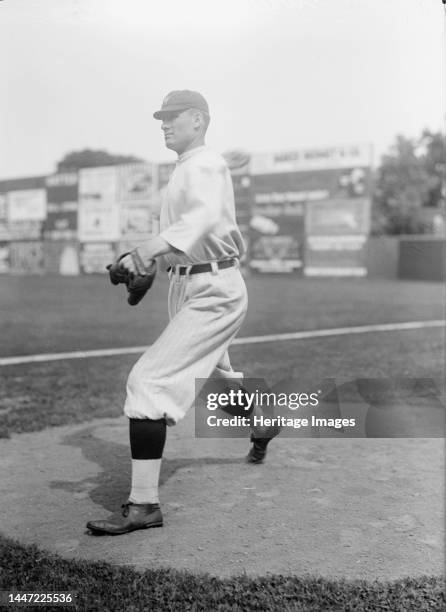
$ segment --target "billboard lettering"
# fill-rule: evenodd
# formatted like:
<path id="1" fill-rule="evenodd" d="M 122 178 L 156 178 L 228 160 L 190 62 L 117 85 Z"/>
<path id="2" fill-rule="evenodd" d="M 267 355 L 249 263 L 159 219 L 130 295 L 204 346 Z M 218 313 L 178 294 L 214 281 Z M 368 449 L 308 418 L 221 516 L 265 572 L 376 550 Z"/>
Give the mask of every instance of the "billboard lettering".
<path id="1" fill-rule="evenodd" d="M 46 187 L 76 186 L 77 186 L 78 182 L 78 172 L 72 172 L 70 173 L 60 173 L 48 176 L 45 180 Z"/>
<path id="2" fill-rule="evenodd" d="M 371 146 L 367 143 L 359 143 L 359 144 L 312 148 L 280 152 L 274 152 L 253 154 L 251 161 L 251 171 L 253 175 L 275 173 L 297 172 L 307 170 L 320 170 L 332 168 L 342 168 L 370 166 L 372 155 Z"/>

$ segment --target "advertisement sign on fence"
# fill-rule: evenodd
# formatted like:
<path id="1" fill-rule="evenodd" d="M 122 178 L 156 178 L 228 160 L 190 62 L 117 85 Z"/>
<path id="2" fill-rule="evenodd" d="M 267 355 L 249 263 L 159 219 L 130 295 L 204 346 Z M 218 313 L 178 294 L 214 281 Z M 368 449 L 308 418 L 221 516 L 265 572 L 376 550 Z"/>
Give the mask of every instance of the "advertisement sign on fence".
<path id="1" fill-rule="evenodd" d="M 354 249 L 356 253 L 352 260 L 351 242 L 338 242 L 336 248 L 329 240 L 324 248 L 314 247 L 313 236 L 327 237 L 356 235 L 362 237 L 368 234 L 370 212 L 371 146 L 367 144 L 356 144 L 252 155 L 251 178 L 253 198 L 253 221 L 260 227 L 262 218 L 279 225 L 274 234 L 264 221 L 265 231 L 263 237 L 251 233 L 251 267 L 263 270 L 281 267 L 279 259 L 287 260 L 282 269 L 288 269 L 290 256 L 284 254 L 290 249 L 299 254 L 298 259 L 301 269 L 305 260 L 306 274 L 311 275 L 319 272 L 320 268 L 340 271 L 332 274 L 344 274 L 353 269 L 354 274 L 363 274 L 362 248 Z M 276 253 L 274 262 L 267 265 L 257 263 L 259 251 Z M 289 236 L 288 240 L 278 240 L 282 236 Z M 304 251 L 305 239 L 307 243 Z"/>
<path id="2" fill-rule="evenodd" d="M 31 220 L 27 221 L 9 221 L 8 226 L 9 240 L 40 240 L 42 233 L 42 221 Z"/>
<path id="3" fill-rule="evenodd" d="M 6 195 L 0 193 L 0 241 L 6 241 L 10 239 L 10 235 L 8 226 L 7 213 L 7 204 Z"/>
<path id="4" fill-rule="evenodd" d="M 78 223 L 78 202 L 65 202 L 61 204 L 48 204 L 48 214 L 43 226 L 43 235 L 45 239 L 56 240 L 71 240 L 77 238 L 78 231 L 77 227 Z"/>
<path id="5" fill-rule="evenodd" d="M 369 143 L 357 143 L 359 144 L 328 146 L 278 152 L 259 153 L 252 156 L 251 165 L 251 171 L 253 175 L 278 173 L 292 173 L 313 170 L 318 170 L 361 167 L 370 166 L 372 151 Z"/>
<path id="6" fill-rule="evenodd" d="M 254 216 L 250 236 L 250 257 L 249 264 L 252 269 L 261 272 L 281 272 L 285 273 L 301 271 L 303 264 L 304 231 L 303 210 L 301 215 L 290 216 L 280 215 L 269 219 L 270 224 L 268 228 L 268 217 L 263 217 L 259 215 Z"/>
<path id="7" fill-rule="evenodd" d="M 148 202 L 152 199 L 154 191 L 156 190 L 156 168 L 154 164 L 144 163 L 137 163 L 133 164 L 128 164 L 117 166 L 117 200 L 120 202 Z"/>
<path id="8" fill-rule="evenodd" d="M 63 241 L 44 241 L 43 246 L 44 268 L 46 273 L 68 276 L 73 276 L 78 275 L 80 271 L 79 258 L 79 252 L 78 243 L 73 241 L 69 242 Z"/>
<path id="9" fill-rule="evenodd" d="M 152 231 L 152 215 L 147 205 L 143 206 L 131 204 L 123 204 L 121 208 L 121 235 L 123 239 L 139 239 L 150 236 Z"/>
<path id="10" fill-rule="evenodd" d="M 252 202 L 250 224 L 250 241 L 249 266 L 254 270 L 262 272 L 301 272 L 304 264 L 303 256 L 304 252 L 304 222 L 305 204 L 308 199 L 326 197 L 325 192 L 301 191 L 295 175 L 291 176 L 276 174 L 267 177 L 261 176 L 252 176 L 250 185 Z"/>
<path id="11" fill-rule="evenodd" d="M 49 176 L 46 180 L 47 204 L 47 216 L 43 228 L 43 235 L 46 240 L 72 240 L 77 238 L 78 218 L 78 175 L 75 171 L 74 173 L 60 173 Z"/>
<path id="12" fill-rule="evenodd" d="M 365 276 L 367 271 L 365 263 L 366 255 L 366 244 L 370 226 L 370 197 L 345 197 L 331 199 L 321 202 L 315 202 L 306 208 L 306 231 L 307 235 L 305 255 L 306 266 L 305 271 L 305 276 Z"/>
<path id="13" fill-rule="evenodd" d="M 39 241 L 31 241 L 29 242 L 11 242 L 10 247 L 10 268 L 12 273 L 21 274 L 39 274 L 43 272 L 43 254 L 42 243 Z"/>
<path id="14" fill-rule="evenodd" d="M 4 194 L 0 194 L 0 221 L 6 220 L 7 218 L 7 204 L 6 195 Z"/>
<path id="15" fill-rule="evenodd" d="M 349 235 L 345 236 L 308 236 L 305 254 L 305 276 L 365 276 L 367 272 L 366 265 L 366 249 L 367 237 L 359 235 Z"/>
<path id="16" fill-rule="evenodd" d="M 109 242 L 118 240 L 120 236 L 120 212 L 118 204 L 98 201 L 99 202 L 86 202 L 81 200 L 79 204 L 78 229 L 78 236 L 80 241 L 87 242 L 95 242 L 104 241 Z"/>
<path id="17" fill-rule="evenodd" d="M 87 243 L 81 245 L 80 260 L 82 272 L 86 274 L 95 273 L 107 274 L 106 266 L 111 263 L 116 259 L 116 248 L 114 244 L 110 243 Z"/>
<path id="18" fill-rule="evenodd" d="M 10 270 L 10 246 L 9 242 L 0 242 L 0 273 L 8 273 Z"/>
<path id="19" fill-rule="evenodd" d="M 78 233 L 79 240 L 85 242 L 106 241 L 111 242 L 119 239 L 120 233 L 120 211 L 116 200 L 117 190 L 117 167 L 94 168 L 82 169 L 79 175 L 79 200 Z"/>
<path id="20" fill-rule="evenodd" d="M 314 235 L 326 236 L 356 234 L 357 235 L 365 235 L 369 233 L 370 223 L 370 200 L 366 198 L 339 199 L 341 198 L 313 203 L 306 208 L 306 219 L 305 219 L 307 235 L 313 236 Z"/>
<path id="21" fill-rule="evenodd" d="M 78 174 L 77 170 L 72 172 L 63 172 L 57 173 L 50 175 L 45 178 L 45 184 L 47 188 L 59 188 L 74 187 L 78 185 Z M 65 197 L 61 199 L 66 199 Z"/>
<path id="22" fill-rule="evenodd" d="M 60 173 L 48 176 L 45 181 L 47 194 L 47 202 L 77 201 L 78 197 L 78 174 L 76 171 L 71 173 Z"/>
<path id="23" fill-rule="evenodd" d="M 46 216 L 46 189 L 30 189 L 28 190 L 9 191 L 7 195 L 8 215 L 8 219 L 13 222 L 18 221 L 43 221 Z"/>
<path id="24" fill-rule="evenodd" d="M 258 203 L 271 204 L 283 201 L 313 202 L 333 198 L 349 198 L 370 197 L 370 182 L 371 174 L 370 169 L 359 168 L 361 169 L 335 169 L 278 174 L 256 175 L 251 177 L 253 190 L 257 197 Z M 259 198 L 262 193 L 263 199 Z"/>
<path id="25" fill-rule="evenodd" d="M 117 190 L 117 170 L 115 166 L 106 166 L 108 167 L 90 168 L 85 168 L 80 170 L 79 175 L 79 197 L 80 201 L 89 202 L 116 202 Z"/>

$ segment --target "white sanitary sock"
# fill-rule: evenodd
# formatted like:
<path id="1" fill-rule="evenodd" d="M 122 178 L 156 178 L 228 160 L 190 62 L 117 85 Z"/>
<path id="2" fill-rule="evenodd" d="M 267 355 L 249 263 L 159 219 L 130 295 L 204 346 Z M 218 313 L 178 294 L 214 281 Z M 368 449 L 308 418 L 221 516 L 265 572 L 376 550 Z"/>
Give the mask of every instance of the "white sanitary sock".
<path id="1" fill-rule="evenodd" d="M 129 501 L 139 504 L 152 503 L 159 503 L 158 490 L 159 478 L 161 463 L 161 458 L 159 459 L 152 459 L 146 460 L 132 459 L 132 466 L 131 489 Z"/>

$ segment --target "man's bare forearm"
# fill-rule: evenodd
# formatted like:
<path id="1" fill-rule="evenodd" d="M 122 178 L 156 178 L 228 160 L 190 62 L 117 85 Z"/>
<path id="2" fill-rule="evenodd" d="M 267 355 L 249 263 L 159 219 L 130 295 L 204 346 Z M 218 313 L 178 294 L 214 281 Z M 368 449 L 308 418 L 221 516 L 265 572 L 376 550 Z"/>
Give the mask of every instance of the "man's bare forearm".
<path id="1" fill-rule="evenodd" d="M 174 252 L 178 253 L 179 251 L 159 235 L 149 238 L 144 244 L 136 246 L 136 249 L 144 265 L 149 266 L 153 260 L 160 256 L 170 252 Z M 132 255 L 128 254 L 120 260 L 120 265 L 129 272 L 134 273 L 138 272 L 133 261 Z"/>
<path id="2" fill-rule="evenodd" d="M 143 244 L 138 246 L 138 251 L 140 255 L 145 263 L 159 256 L 172 252 L 178 252 L 178 250 L 176 249 L 163 238 L 159 235 L 153 237 L 148 240 Z"/>

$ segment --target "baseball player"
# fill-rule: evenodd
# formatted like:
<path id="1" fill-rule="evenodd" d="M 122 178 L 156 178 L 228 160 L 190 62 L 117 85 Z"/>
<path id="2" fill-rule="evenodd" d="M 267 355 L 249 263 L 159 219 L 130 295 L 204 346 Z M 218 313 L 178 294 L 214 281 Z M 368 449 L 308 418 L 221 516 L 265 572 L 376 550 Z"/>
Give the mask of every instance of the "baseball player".
<path id="1" fill-rule="evenodd" d="M 239 268 L 239 259 L 245 252 L 245 246 L 235 219 L 234 197 L 231 176 L 225 160 L 205 145 L 205 135 L 210 119 L 208 104 L 202 95 L 195 91 L 183 90 L 170 92 L 164 99 L 160 110 L 154 113 L 154 118 L 160 120 L 166 146 L 178 154 L 177 162 L 167 187 L 160 214 L 160 233 L 136 249 L 136 258 L 130 253 L 120 259 L 120 267 L 130 275 L 139 274 L 138 261 L 150 268 L 154 260 L 162 256 L 167 263 L 170 282 L 168 298 L 169 323 L 161 335 L 138 360 L 129 374 L 124 411 L 128 418 L 132 461 L 131 493 L 121 512 L 107 519 L 87 522 L 87 527 L 94 532 L 121 534 L 143 528 L 163 526 L 158 494 L 158 483 L 167 425 L 173 425 L 183 418 L 196 398 L 195 379 L 207 379 L 211 376 L 233 381 L 243 379 L 242 373 L 233 370 L 228 354 L 228 347 L 240 328 L 246 314 L 248 301 L 245 283 Z M 277 430 L 270 430 L 268 437 L 250 437 L 253 444 L 247 459 L 253 463 L 261 462 L 266 454 L 266 446 Z"/>

